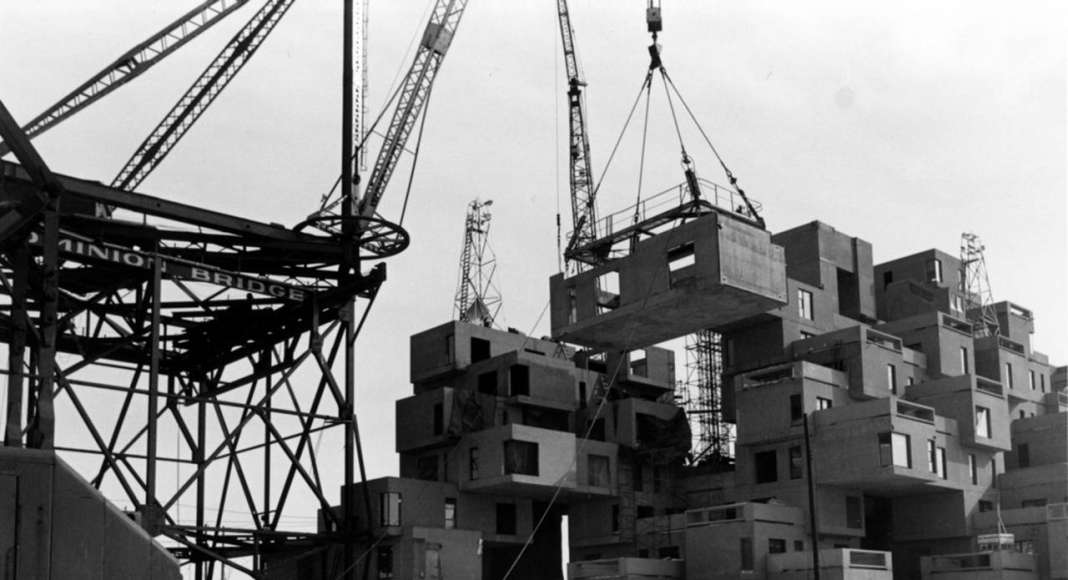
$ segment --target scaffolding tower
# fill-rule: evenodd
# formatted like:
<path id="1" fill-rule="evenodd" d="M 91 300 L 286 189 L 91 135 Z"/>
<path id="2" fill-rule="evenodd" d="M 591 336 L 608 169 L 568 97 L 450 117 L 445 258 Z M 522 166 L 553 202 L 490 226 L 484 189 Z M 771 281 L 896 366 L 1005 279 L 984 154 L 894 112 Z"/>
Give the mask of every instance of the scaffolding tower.
<path id="1" fill-rule="evenodd" d="M 730 463 L 734 455 L 733 444 L 734 432 L 731 424 L 723 419 L 723 335 L 708 329 L 686 336 L 687 377 L 685 395 L 682 405 L 689 419 L 694 440 L 690 463 L 695 465 L 701 463 Z"/>

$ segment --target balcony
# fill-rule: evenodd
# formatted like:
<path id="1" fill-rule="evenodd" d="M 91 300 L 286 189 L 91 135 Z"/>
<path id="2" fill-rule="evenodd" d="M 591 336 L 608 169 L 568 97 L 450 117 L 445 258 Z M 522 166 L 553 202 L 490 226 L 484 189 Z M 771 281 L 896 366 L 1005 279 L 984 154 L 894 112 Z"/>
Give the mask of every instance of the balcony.
<path id="1" fill-rule="evenodd" d="M 819 552 L 821 573 L 825 577 L 847 580 L 892 580 L 893 576 L 891 552 L 854 549 L 821 549 Z M 777 554 L 769 554 L 767 560 L 768 580 L 806 580 L 813 576 L 812 553 L 806 551 Z"/>
<path id="2" fill-rule="evenodd" d="M 921 572 L 923 580 L 968 580 L 976 578 L 1037 578 L 1034 555 L 1011 551 L 1000 550 L 996 551 L 921 557 Z"/>
<path id="3" fill-rule="evenodd" d="M 770 233 L 751 224 L 716 213 L 709 213 L 690 222 L 639 242 L 630 254 L 568 278 L 559 273 L 550 280 L 552 337 L 559 340 L 601 349 L 628 350 L 658 343 L 703 329 L 722 326 L 772 310 L 787 304 L 784 250 L 770 241 Z"/>
<path id="4" fill-rule="evenodd" d="M 608 580 L 612 579 L 629 580 L 681 580 L 685 577 L 684 561 L 676 559 L 619 558 L 569 562 L 567 574 L 568 580 Z"/>
<path id="5" fill-rule="evenodd" d="M 962 444 L 992 451 L 1007 451 L 1011 449 L 1009 408 L 1000 383 L 977 375 L 961 375 L 928 381 L 909 387 L 907 394 L 910 400 L 932 407 L 940 415 L 954 419 L 957 423 Z"/>

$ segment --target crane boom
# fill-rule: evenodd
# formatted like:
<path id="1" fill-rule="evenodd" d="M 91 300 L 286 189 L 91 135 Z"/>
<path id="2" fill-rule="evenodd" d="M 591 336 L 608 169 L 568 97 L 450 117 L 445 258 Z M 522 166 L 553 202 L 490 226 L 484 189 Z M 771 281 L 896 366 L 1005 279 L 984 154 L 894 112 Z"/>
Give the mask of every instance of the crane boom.
<path id="1" fill-rule="evenodd" d="M 585 122 L 585 106 L 582 89 L 586 85 L 579 66 L 574 44 L 574 35 L 566 0 L 558 0 L 558 16 L 568 83 L 570 188 L 573 225 L 573 232 L 565 250 L 565 258 L 590 263 L 596 263 L 595 256 L 587 255 L 581 250 L 597 238 L 596 211 L 588 137 Z"/>
<path id="2" fill-rule="evenodd" d="M 112 182 L 113 187 L 130 190 L 138 186 L 178 142 L 251 57 L 295 0 L 268 0 L 264 5 L 232 38 L 138 148 Z"/>
<path id="3" fill-rule="evenodd" d="M 246 4 L 249 0 L 206 0 L 155 34 L 126 52 L 106 67 L 22 127 L 23 132 L 30 138 L 37 136 L 128 82 L 132 80 L 235 10 Z M 0 156 L 6 155 L 11 149 L 6 143 L 0 143 Z"/>
<path id="4" fill-rule="evenodd" d="M 435 78 L 458 26 L 468 0 L 438 0 L 425 30 L 413 63 L 407 74 L 393 115 L 382 146 L 359 204 L 358 214 L 369 218 L 374 215 L 410 134 L 428 98 Z"/>

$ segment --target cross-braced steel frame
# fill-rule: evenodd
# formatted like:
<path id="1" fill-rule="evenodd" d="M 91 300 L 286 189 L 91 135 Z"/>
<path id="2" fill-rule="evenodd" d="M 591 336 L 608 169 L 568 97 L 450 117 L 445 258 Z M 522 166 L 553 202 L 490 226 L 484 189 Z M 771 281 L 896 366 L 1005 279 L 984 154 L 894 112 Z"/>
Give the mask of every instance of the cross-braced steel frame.
<path id="1" fill-rule="evenodd" d="M 358 466 L 364 480 L 361 444 L 354 409 L 354 341 L 385 277 L 384 263 L 361 272 L 361 265 L 403 251 L 409 239 L 401 228 L 373 218 L 344 217 L 344 236 L 266 224 L 52 173 L 0 103 L 0 132 L 21 163 L 0 163 L 0 337 L 7 348 L 4 445 L 59 450 L 98 488 L 119 503 L 127 504 L 145 529 L 162 540 L 182 562 L 195 568 L 195 578 L 212 578 L 224 566 L 261 578 L 267 564 L 317 549 L 341 557 L 332 565 L 338 576 L 352 574 L 356 560 L 352 550 L 326 550 L 331 544 L 348 546 L 361 537 L 343 497 L 341 510 L 325 509 L 340 486 L 356 483 L 352 468 L 334 474 L 335 456 L 324 461 L 318 445 L 323 438 L 343 444 L 345 466 Z M 112 216 L 96 217 L 96 206 L 115 208 Z M 318 512 L 323 522 L 293 522 Z"/>

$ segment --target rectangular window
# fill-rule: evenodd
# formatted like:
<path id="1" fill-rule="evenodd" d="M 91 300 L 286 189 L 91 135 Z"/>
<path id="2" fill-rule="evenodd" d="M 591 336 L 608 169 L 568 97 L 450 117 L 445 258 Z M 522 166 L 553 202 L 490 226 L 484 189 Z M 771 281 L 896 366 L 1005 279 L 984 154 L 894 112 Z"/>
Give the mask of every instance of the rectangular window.
<path id="1" fill-rule="evenodd" d="M 516 504 L 512 503 L 496 503 L 496 533 L 504 535 L 513 535 L 517 533 L 517 513 Z"/>
<path id="2" fill-rule="evenodd" d="M 455 362 L 455 338 L 454 334 L 448 334 L 445 338 L 445 351 L 447 362 L 451 363 Z"/>
<path id="3" fill-rule="evenodd" d="M 800 318 L 808 320 L 814 320 L 812 293 L 803 289 L 798 289 L 798 314 Z"/>
<path id="4" fill-rule="evenodd" d="M 538 448 L 538 443 L 514 440 L 504 441 L 504 452 L 505 474 L 539 475 Z"/>
<path id="5" fill-rule="evenodd" d="M 969 472 L 970 480 L 973 485 L 978 485 L 978 477 L 976 457 L 974 454 L 968 454 L 968 468 Z"/>
<path id="6" fill-rule="evenodd" d="M 444 503 L 444 529 L 456 529 L 456 498 L 445 498 Z"/>
<path id="7" fill-rule="evenodd" d="M 378 580 L 390 580 L 394 578 L 393 551 L 391 546 L 379 546 L 376 553 L 377 561 Z"/>
<path id="8" fill-rule="evenodd" d="M 960 347 L 960 367 L 962 371 L 962 374 L 967 374 L 970 372 L 968 347 Z"/>
<path id="9" fill-rule="evenodd" d="M 884 289 L 893 282 L 893 272 L 888 270 L 883 272 L 883 287 Z"/>
<path id="10" fill-rule="evenodd" d="M 975 433 L 976 437 L 991 438 L 991 421 L 989 409 L 981 406 L 975 406 Z"/>
<path id="11" fill-rule="evenodd" d="M 913 376 L 910 376 L 906 377 L 906 384 L 907 386 L 911 386 L 915 384 L 915 380 Z"/>
<path id="12" fill-rule="evenodd" d="M 862 518 L 863 516 L 860 497 L 846 496 L 845 500 L 846 514 L 846 527 L 853 529 L 861 529 L 863 526 Z"/>
<path id="13" fill-rule="evenodd" d="M 1028 374 L 1028 378 L 1029 386 L 1030 390 L 1035 391 L 1037 389 L 1034 370 L 1029 369 Z"/>
<path id="14" fill-rule="evenodd" d="M 802 394 L 792 394 L 789 396 L 790 412 L 790 417 L 792 422 L 797 422 L 802 420 L 803 415 Z"/>
<path id="15" fill-rule="evenodd" d="M 614 533 L 619 532 L 620 528 L 620 508 L 619 504 L 613 504 L 611 507 L 611 531 Z"/>
<path id="16" fill-rule="evenodd" d="M 905 434 L 893 432 L 886 432 L 878 434 L 880 464 L 883 466 L 895 465 L 905 467 L 912 467 L 910 444 L 910 437 Z"/>
<path id="17" fill-rule="evenodd" d="M 756 483 L 767 483 L 777 481 L 777 454 L 775 450 L 759 452 L 754 454 L 755 473 Z"/>
<path id="18" fill-rule="evenodd" d="M 978 512 L 988 512 L 994 510 L 994 505 L 992 501 L 986 500 L 979 500 L 977 506 L 978 504 Z"/>
<path id="19" fill-rule="evenodd" d="M 768 538 L 768 553 L 771 554 L 786 553 L 786 539 Z"/>
<path id="20" fill-rule="evenodd" d="M 1039 375 L 1040 379 L 1040 384 L 1041 392 L 1046 392 L 1046 384 L 1045 377 L 1044 373 Z"/>
<path id="21" fill-rule="evenodd" d="M 401 512 L 402 500 L 400 492 L 384 492 L 380 494 L 380 526 L 397 526 L 401 525 Z"/>
<path id="22" fill-rule="evenodd" d="M 578 404 L 580 409 L 585 409 L 587 406 L 587 383 L 584 381 L 579 381 L 578 386 L 578 395 L 579 399 Z"/>
<path id="23" fill-rule="evenodd" d="M 1042 507 L 1047 505 L 1047 498 L 1040 498 L 1038 499 L 1029 499 L 1021 501 L 1021 507 L 1025 508 L 1032 507 Z"/>
<path id="24" fill-rule="evenodd" d="M 800 479 L 803 473 L 802 460 L 802 450 L 801 446 L 791 446 L 789 449 L 789 475 L 790 479 Z"/>
<path id="25" fill-rule="evenodd" d="M 693 241 L 669 249 L 667 255 L 669 271 L 669 283 L 673 287 L 683 281 L 695 278 L 695 269 L 691 267 L 695 265 L 695 249 Z"/>
<path id="26" fill-rule="evenodd" d="M 1012 369 L 1013 371 L 1012 365 L 1009 361 L 1004 364 L 1004 371 L 1005 377 L 1003 383 L 1010 389 L 1014 389 L 1014 383 Z"/>
<path id="27" fill-rule="evenodd" d="M 619 307 L 621 299 L 620 294 L 619 273 L 616 271 L 609 271 L 597 277 L 596 282 L 597 310 L 597 314 L 602 314 L 612 311 Z"/>
<path id="28" fill-rule="evenodd" d="M 657 555 L 658 559 L 680 559 L 680 551 L 679 546 L 666 546 L 658 548 Z"/>
<path id="29" fill-rule="evenodd" d="M 936 258 L 928 261 L 926 265 L 926 270 L 927 280 L 931 282 L 940 283 L 943 281 L 942 272 L 942 265 L 940 260 Z"/>
<path id="30" fill-rule="evenodd" d="M 491 358 L 491 353 L 490 342 L 487 340 L 474 337 L 470 338 L 471 360 L 473 362 L 477 362 Z"/>
<path id="31" fill-rule="evenodd" d="M 740 559 L 741 563 L 740 568 L 743 571 L 750 571 L 754 570 L 754 565 L 753 542 L 752 538 L 744 537 L 740 539 Z"/>
<path id="32" fill-rule="evenodd" d="M 1020 443 L 1017 448 L 1017 458 L 1018 466 L 1022 468 L 1030 467 L 1029 445 L 1024 443 Z"/>
<path id="33" fill-rule="evenodd" d="M 833 407 L 833 402 L 831 399 L 822 397 L 816 397 L 816 406 L 817 410 L 829 409 Z"/>
<path id="34" fill-rule="evenodd" d="M 895 432 L 892 433 L 893 445 L 893 455 L 894 465 L 911 468 L 912 466 L 910 439 L 910 435 Z"/>
<path id="35" fill-rule="evenodd" d="M 892 364 L 888 364 L 886 372 L 887 380 L 887 384 L 889 391 L 893 394 L 897 394 L 897 388 L 896 367 Z"/>
<path id="36" fill-rule="evenodd" d="M 530 376 L 529 367 L 525 365 L 512 365 L 509 372 L 510 376 L 511 396 L 529 396 L 530 392 Z"/>
<path id="37" fill-rule="evenodd" d="M 422 480 L 431 481 L 438 481 L 438 459 L 437 455 L 429 455 L 427 456 L 419 457 L 417 460 L 417 478 Z"/>
<path id="38" fill-rule="evenodd" d="M 478 391 L 483 394 L 493 395 L 497 395 L 497 374 L 495 370 L 478 375 L 477 384 Z"/>
<path id="39" fill-rule="evenodd" d="M 937 473 L 937 468 L 936 445 L 935 440 L 929 439 L 927 442 L 927 448 L 928 468 L 931 473 Z"/>
<path id="40" fill-rule="evenodd" d="M 943 479 L 948 479 L 946 451 L 946 447 L 937 447 L 936 452 L 936 474 Z"/>
<path id="41" fill-rule="evenodd" d="M 588 457 L 588 485 L 596 487 L 610 487 L 610 461 L 608 456 L 590 454 Z"/>
<path id="42" fill-rule="evenodd" d="M 469 480 L 477 480 L 479 477 L 479 447 L 471 447 L 469 450 Z"/>
<path id="43" fill-rule="evenodd" d="M 433 435 L 441 435 L 444 431 L 443 403 L 436 403 L 433 407 Z"/>

